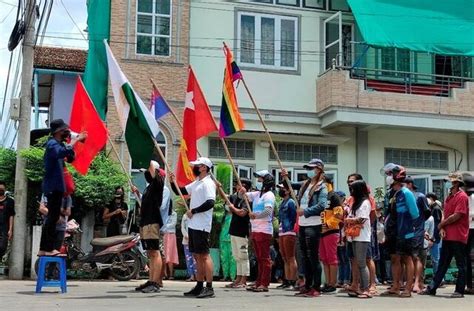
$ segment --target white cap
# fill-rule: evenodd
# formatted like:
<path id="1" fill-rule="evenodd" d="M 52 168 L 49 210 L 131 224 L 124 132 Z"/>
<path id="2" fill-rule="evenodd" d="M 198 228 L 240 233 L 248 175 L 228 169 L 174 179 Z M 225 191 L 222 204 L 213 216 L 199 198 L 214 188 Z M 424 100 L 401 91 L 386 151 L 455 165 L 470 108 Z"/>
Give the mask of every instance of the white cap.
<path id="1" fill-rule="evenodd" d="M 156 169 L 154 170 L 158 170 L 160 169 L 160 165 L 157 161 L 151 160 L 150 162 L 150 166 L 149 167 Z M 141 168 L 140 171 L 143 172 L 147 171 L 149 169 L 147 168 Z"/>
<path id="2" fill-rule="evenodd" d="M 196 161 L 192 161 L 191 160 L 190 165 L 194 166 L 197 165 L 205 165 L 209 168 L 212 168 L 213 166 L 213 164 L 210 159 L 209 159 L 205 157 L 200 157 L 195 160 Z"/>
<path id="3" fill-rule="evenodd" d="M 253 173 L 254 177 L 260 177 L 264 178 L 267 175 L 271 175 L 269 171 L 267 170 L 261 170 Z"/>

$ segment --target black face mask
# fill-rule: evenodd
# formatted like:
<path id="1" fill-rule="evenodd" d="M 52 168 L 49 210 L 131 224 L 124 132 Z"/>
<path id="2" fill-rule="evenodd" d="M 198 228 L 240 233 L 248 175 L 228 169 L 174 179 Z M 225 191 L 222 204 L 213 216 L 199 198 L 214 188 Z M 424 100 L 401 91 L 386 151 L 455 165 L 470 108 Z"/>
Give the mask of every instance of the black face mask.
<path id="1" fill-rule="evenodd" d="M 148 183 L 150 183 L 154 180 L 153 179 L 149 171 L 147 171 L 144 173 L 145 179 Z"/>
<path id="2" fill-rule="evenodd" d="M 193 172 L 194 176 L 198 177 L 199 176 L 201 172 L 200 171 L 200 167 L 196 166 L 197 167 L 193 167 Z"/>
<path id="3" fill-rule="evenodd" d="M 66 141 L 69 137 L 70 139 L 71 133 L 71 132 L 67 130 L 63 132 L 61 136 L 62 141 Z"/>
<path id="4" fill-rule="evenodd" d="M 4 196 L 6 191 L 2 189 L 1 191 L 0 189 L 0 196 Z"/>
<path id="5" fill-rule="evenodd" d="M 278 193 L 281 198 L 282 198 L 286 196 L 286 191 L 284 190 L 279 190 L 279 192 Z"/>

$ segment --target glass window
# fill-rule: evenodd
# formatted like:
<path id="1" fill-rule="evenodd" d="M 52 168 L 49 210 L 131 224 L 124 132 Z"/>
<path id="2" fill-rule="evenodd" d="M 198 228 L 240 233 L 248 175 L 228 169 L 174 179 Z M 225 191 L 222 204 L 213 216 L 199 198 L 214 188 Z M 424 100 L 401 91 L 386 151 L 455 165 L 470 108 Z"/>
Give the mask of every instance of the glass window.
<path id="1" fill-rule="evenodd" d="M 390 163 L 388 162 L 396 163 L 409 168 L 425 169 L 448 170 L 448 151 L 426 150 L 404 149 L 389 148 L 385 148 L 385 163 Z"/>
<path id="2" fill-rule="evenodd" d="M 297 51 L 298 47 L 298 18 L 255 13 L 239 13 L 238 30 L 240 51 L 238 51 L 238 58 L 241 63 L 248 64 L 254 67 L 296 70 L 298 65 L 298 55 Z"/>
<path id="3" fill-rule="evenodd" d="M 255 154 L 254 149 L 255 151 L 254 141 L 246 140 L 242 140 L 226 139 L 227 146 L 232 157 L 238 159 L 255 159 Z M 226 158 L 226 154 L 221 142 L 219 138 L 209 138 L 209 153 L 210 157 L 217 158 Z"/>
<path id="4" fill-rule="evenodd" d="M 303 0 L 303 6 L 309 8 L 314 8 L 323 9 L 324 7 L 325 0 Z"/>
<path id="5" fill-rule="evenodd" d="M 337 164 L 337 154 L 338 150 L 336 145 L 319 145 L 305 144 L 285 143 L 275 142 L 275 146 L 280 157 L 284 161 L 305 163 L 313 158 L 319 158 L 324 162 L 330 164 Z M 275 160 L 275 157 L 272 151 L 270 149 L 269 154 L 270 160 Z"/>
<path id="6" fill-rule="evenodd" d="M 296 6 L 300 6 L 299 1 L 300 0 L 276 0 L 276 4 L 287 5 Z"/>
<path id="7" fill-rule="evenodd" d="M 339 11 L 350 11 L 350 8 L 346 0 L 330 0 L 329 8 L 330 10 Z"/>
<path id="8" fill-rule="evenodd" d="M 137 0 L 137 24 L 136 29 L 137 43 L 136 50 L 137 54 L 141 54 L 163 56 L 170 56 L 171 32 L 171 0 Z"/>

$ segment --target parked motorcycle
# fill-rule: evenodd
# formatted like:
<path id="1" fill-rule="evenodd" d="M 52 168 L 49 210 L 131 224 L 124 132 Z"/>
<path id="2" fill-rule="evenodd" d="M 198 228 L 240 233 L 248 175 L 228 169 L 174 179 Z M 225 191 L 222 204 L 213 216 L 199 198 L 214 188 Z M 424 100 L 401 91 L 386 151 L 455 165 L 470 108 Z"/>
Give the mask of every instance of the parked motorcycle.
<path id="1" fill-rule="evenodd" d="M 61 252 L 67 255 L 66 263 L 68 270 L 82 271 L 88 273 L 94 277 L 98 275 L 101 271 L 108 270 L 112 277 L 120 281 L 127 281 L 137 276 L 141 266 L 141 260 L 138 255 L 134 252 L 140 240 L 140 234 L 115 236 L 106 238 L 95 238 L 90 243 L 94 249 L 91 253 L 85 253 L 74 241 L 73 236 L 78 233 L 82 232 L 78 223 L 74 220 L 70 220 L 67 224 L 66 234 Z M 56 266 L 52 267 L 47 267 L 48 274 L 51 278 L 55 278 L 58 274 Z M 35 262 L 35 270 L 38 274 L 38 269 L 39 259 Z"/>

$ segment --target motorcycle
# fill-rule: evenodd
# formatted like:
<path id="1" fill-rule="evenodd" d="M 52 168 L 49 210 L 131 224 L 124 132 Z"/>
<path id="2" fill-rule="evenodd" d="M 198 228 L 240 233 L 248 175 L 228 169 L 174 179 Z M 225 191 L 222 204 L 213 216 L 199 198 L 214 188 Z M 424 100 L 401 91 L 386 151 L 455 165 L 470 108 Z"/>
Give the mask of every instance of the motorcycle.
<path id="1" fill-rule="evenodd" d="M 78 223 L 74 219 L 68 221 L 63 246 L 60 251 L 66 255 L 66 265 L 69 270 L 86 272 L 92 275 L 92 278 L 98 275 L 101 271 L 108 270 L 112 277 L 120 281 L 127 281 L 137 276 L 140 270 L 141 264 L 141 260 L 135 251 L 140 240 L 140 234 L 114 236 L 106 238 L 94 238 L 90 243 L 94 249 L 91 253 L 85 253 L 80 246 L 75 243 L 73 238 L 75 234 L 82 232 Z M 55 263 L 53 267 L 47 267 L 48 275 L 49 278 L 55 278 L 59 275 Z M 39 257 L 35 264 L 35 270 L 38 274 Z"/>

